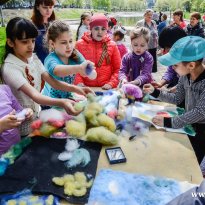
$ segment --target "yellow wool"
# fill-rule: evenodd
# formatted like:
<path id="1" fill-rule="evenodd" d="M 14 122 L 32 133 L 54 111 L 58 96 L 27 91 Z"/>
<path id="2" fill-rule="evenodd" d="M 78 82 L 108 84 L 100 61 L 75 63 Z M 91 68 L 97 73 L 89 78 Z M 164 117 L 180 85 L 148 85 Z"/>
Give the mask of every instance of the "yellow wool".
<path id="1" fill-rule="evenodd" d="M 53 195 L 49 195 L 45 202 L 45 205 L 53 205 L 54 201 L 54 196 Z"/>
<path id="2" fill-rule="evenodd" d="M 77 137 L 81 137 L 85 135 L 86 129 L 86 124 L 82 122 L 78 122 L 74 120 L 69 120 L 71 121 L 66 122 L 66 130 L 69 135 Z"/>
<path id="3" fill-rule="evenodd" d="M 10 200 L 5 204 L 10 205 L 17 205 L 17 201 L 15 200 Z"/>
<path id="4" fill-rule="evenodd" d="M 99 123 L 100 126 L 103 126 L 109 129 L 110 131 L 115 132 L 116 128 L 116 126 L 114 120 L 105 114 L 101 113 L 103 114 L 98 115 L 97 119 Z"/>
<path id="5" fill-rule="evenodd" d="M 88 141 L 97 142 L 98 142 L 104 145 L 116 145 L 118 142 L 118 136 L 116 135 L 115 134 L 104 127 L 98 127 L 94 128 L 90 128 L 87 132 L 86 137 Z"/>
<path id="6" fill-rule="evenodd" d="M 71 196 L 71 195 L 79 197 L 85 195 L 87 191 L 87 188 L 91 187 L 93 182 L 93 180 L 87 181 L 87 179 L 84 173 L 82 172 L 77 172 L 73 175 L 69 175 L 71 174 L 65 175 L 62 177 L 54 177 L 52 180 L 56 185 L 63 184 L 59 186 L 64 186 L 64 193 L 67 195 Z"/>

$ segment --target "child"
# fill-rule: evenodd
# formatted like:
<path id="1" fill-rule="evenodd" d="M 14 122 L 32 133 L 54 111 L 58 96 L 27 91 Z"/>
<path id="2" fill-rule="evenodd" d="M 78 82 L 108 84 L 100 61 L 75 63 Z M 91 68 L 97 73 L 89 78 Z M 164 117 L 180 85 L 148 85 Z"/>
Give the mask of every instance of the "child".
<path id="1" fill-rule="evenodd" d="M 202 62 L 205 55 L 205 41 L 203 38 L 195 36 L 188 36 L 178 40 L 172 47 L 169 52 L 169 53 L 163 56 L 159 57 L 159 61 L 164 65 L 168 66 L 173 65 L 173 69 L 181 76 L 179 80 L 178 84 L 176 88 L 176 93 L 170 93 L 165 91 L 161 91 L 155 88 L 150 84 L 144 85 L 144 92 L 149 93 L 163 101 L 175 104 L 179 104 L 185 99 L 185 113 L 181 115 L 171 118 L 166 118 L 159 116 L 154 117 L 152 121 L 157 125 L 172 128 L 180 128 L 190 123 L 194 128 L 196 132 L 196 136 L 194 137 L 189 136 L 190 141 L 192 145 L 198 160 L 199 164 L 200 164 L 205 154 L 205 131 L 204 129 L 205 119 L 205 71 Z"/>
<path id="2" fill-rule="evenodd" d="M 166 54 L 177 40 L 179 40 L 179 39 L 187 36 L 185 32 L 181 27 L 175 26 L 169 26 L 165 28 L 164 28 L 159 37 L 159 45 L 163 50 L 163 54 Z M 161 81 L 157 83 L 151 83 L 153 84 L 155 88 L 160 88 L 166 85 L 168 89 L 169 88 L 172 88 L 177 85 L 179 77 L 178 75 L 172 67 L 173 66 L 169 66 L 166 71 L 162 77 Z"/>
<path id="3" fill-rule="evenodd" d="M 162 14 L 161 19 L 161 21 L 157 27 L 158 31 L 158 34 L 159 36 L 162 31 L 167 25 L 167 15 L 166 14 Z"/>
<path id="4" fill-rule="evenodd" d="M 59 106 L 64 108 L 67 112 L 75 115 L 79 113 L 74 109 L 73 105 L 73 101 L 66 99 L 55 99 L 45 96 L 40 93 L 42 80 L 46 81 L 53 87 L 58 90 L 61 90 L 69 92 L 76 92 L 83 95 L 87 92 L 87 89 L 81 89 L 76 86 L 70 85 L 66 83 L 58 81 L 51 77 L 44 69 L 44 67 L 41 62 L 36 55 L 33 55 L 33 51 L 35 43 L 35 38 L 38 34 L 36 27 L 30 21 L 19 17 L 17 17 L 10 20 L 7 26 L 6 31 L 7 39 L 5 60 L 2 69 L 3 79 L 10 87 L 12 91 L 17 98 L 20 103 L 24 108 L 29 107 L 34 111 L 34 118 L 38 116 L 39 108 L 38 104 L 52 106 Z M 29 127 L 31 122 L 28 122 L 24 127 L 24 136 L 30 132 Z"/>
<path id="5" fill-rule="evenodd" d="M 81 39 L 81 38 L 84 34 L 85 32 L 89 31 L 89 26 L 91 19 L 91 14 L 89 12 L 85 12 L 81 15 L 81 19 L 80 24 L 78 27 L 76 37 L 76 41 L 80 39 Z"/>
<path id="6" fill-rule="evenodd" d="M 92 16 L 90 24 L 91 33 L 87 33 L 76 43 L 76 47 L 84 57 L 86 59 L 94 62 L 96 67 L 97 77 L 95 80 L 90 80 L 89 78 L 80 76 L 79 74 L 76 75 L 75 84 L 83 86 L 85 85 L 93 87 L 101 87 L 106 90 L 114 88 L 118 85 L 118 74 L 121 60 L 119 51 L 116 44 L 110 38 L 107 34 L 108 25 L 108 21 L 106 17 L 102 14 L 97 14 Z"/>
<path id="7" fill-rule="evenodd" d="M 189 35 L 199 36 L 203 38 L 205 37 L 204 33 L 204 29 L 200 22 L 201 18 L 201 16 L 199 12 L 195 12 L 191 14 L 190 19 L 190 24 L 188 24 L 186 29 L 185 30 L 188 36 Z"/>
<path id="8" fill-rule="evenodd" d="M 153 58 L 151 54 L 147 51 L 148 47 L 149 37 L 150 39 L 150 33 L 148 29 L 144 27 L 139 27 L 131 31 L 130 36 L 131 41 L 132 51 L 124 56 L 122 60 L 121 67 L 119 73 L 119 80 L 123 83 L 129 83 L 141 86 L 147 83 L 151 82 L 152 78 L 151 74 L 152 70 L 153 62 Z"/>
<path id="9" fill-rule="evenodd" d="M 116 29 L 113 34 L 113 41 L 117 42 L 116 43 L 121 56 L 121 59 L 128 51 L 126 47 L 122 42 L 123 38 L 124 40 L 124 36 L 126 33 L 126 29 L 125 31 L 124 27 L 120 27 Z"/>
<path id="10" fill-rule="evenodd" d="M 81 54 L 75 49 L 73 44 L 72 33 L 68 25 L 61 21 L 55 20 L 49 27 L 47 33 L 47 42 L 49 46 L 53 51 L 46 57 L 44 65 L 49 74 L 54 78 L 61 81 L 65 82 L 69 84 L 73 84 L 74 79 L 77 72 L 84 76 L 86 75 L 85 70 L 88 63 L 92 64 L 91 62 L 87 62 Z M 42 93 L 47 96 L 55 98 L 72 98 L 72 93 L 59 90 L 52 88 L 47 82 L 43 89 Z"/>
<path id="11" fill-rule="evenodd" d="M 182 28 L 183 29 L 187 28 L 186 27 L 186 24 L 184 20 L 183 19 L 183 11 L 179 10 L 177 10 L 173 12 L 173 22 L 169 25 L 172 26 L 178 26 Z"/>
<path id="12" fill-rule="evenodd" d="M 9 87 L 9 86 L 0 84 L 0 89 L 0 156 L 8 150 L 11 146 L 20 141 L 20 131 L 18 128 L 21 124 L 23 121 L 23 119 L 17 119 L 16 114 L 16 113 L 21 111 L 23 109 L 12 93 Z M 33 111 L 29 108 L 28 107 L 26 115 L 26 119 L 30 119 L 33 115 Z"/>
<path id="13" fill-rule="evenodd" d="M 38 34 L 39 33 L 36 39 L 35 48 L 35 50 L 36 54 L 43 64 L 44 62 L 44 60 L 48 54 L 49 53 L 44 44 L 44 36 L 49 25 L 49 23 L 55 20 L 55 15 L 54 10 L 55 0 L 35 0 L 33 11 L 33 14 L 31 18 L 33 23 L 34 23 L 38 30 Z"/>

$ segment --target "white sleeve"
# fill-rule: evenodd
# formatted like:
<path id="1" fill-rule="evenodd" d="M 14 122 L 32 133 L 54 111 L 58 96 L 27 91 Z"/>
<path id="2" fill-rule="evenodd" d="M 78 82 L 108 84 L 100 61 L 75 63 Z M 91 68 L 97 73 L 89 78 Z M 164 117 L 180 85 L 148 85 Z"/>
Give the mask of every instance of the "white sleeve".
<path id="1" fill-rule="evenodd" d="M 7 85 L 8 85 L 16 89 L 17 90 L 22 86 L 27 83 L 28 83 L 27 79 L 24 77 L 23 73 L 20 69 L 19 70 L 17 65 L 13 64 L 6 63 L 4 66 L 3 73 L 2 72 L 3 76 L 3 79 Z"/>

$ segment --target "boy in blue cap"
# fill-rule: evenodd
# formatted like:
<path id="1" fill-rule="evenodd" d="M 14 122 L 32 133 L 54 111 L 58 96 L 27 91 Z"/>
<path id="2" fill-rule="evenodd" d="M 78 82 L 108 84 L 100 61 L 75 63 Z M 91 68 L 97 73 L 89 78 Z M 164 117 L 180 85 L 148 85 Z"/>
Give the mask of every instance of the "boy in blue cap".
<path id="1" fill-rule="evenodd" d="M 170 93 L 166 91 L 161 91 L 155 88 L 150 84 L 146 84 L 143 89 L 145 93 L 148 93 L 155 97 L 159 98 L 162 101 L 175 104 L 179 104 L 185 99 L 185 113 L 181 115 L 170 118 L 163 117 L 159 116 L 155 116 L 152 120 L 155 125 L 171 128 L 180 128 L 190 123 L 194 128 L 196 132 L 196 136 L 194 137 L 189 136 L 190 141 L 195 152 L 197 159 L 200 164 L 205 154 L 205 129 L 203 128 L 205 124 L 205 71 L 204 67 L 202 63 L 205 56 L 205 39 L 197 36 L 188 36 L 178 40 L 174 44 L 170 50 L 167 54 L 160 57 L 159 58 L 160 63 L 164 65 L 168 66 L 172 65 L 174 70 L 180 75 L 180 79 L 176 88 L 176 93 Z"/>

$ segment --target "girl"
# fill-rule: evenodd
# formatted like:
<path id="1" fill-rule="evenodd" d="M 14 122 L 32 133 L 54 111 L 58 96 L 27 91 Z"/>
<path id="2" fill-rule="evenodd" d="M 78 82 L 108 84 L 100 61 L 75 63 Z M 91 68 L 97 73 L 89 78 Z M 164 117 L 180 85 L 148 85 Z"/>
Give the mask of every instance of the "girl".
<path id="1" fill-rule="evenodd" d="M 113 41 L 117 42 L 116 43 L 121 56 L 121 59 L 128 51 L 126 47 L 122 42 L 123 38 L 124 40 L 124 36 L 126 33 L 126 29 L 125 31 L 124 27 L 120 27 L 116 29 L 113 34 Z"/>
<path id="2" fill-rule="evenodd" d="M 169 53 L 159 58 L 160 63 L 167 66 L 173 65 L 173 69 L 181 76 L 178 84 L 176 88 L 176 93 L 170 93 L 165 91 L 161 91 L 155 88 L 150 84 L 144 85 L 144 92 L 149 93 L 163 101 L 175 104 L 179 104 L 185 99 L 185 113 L 181 115 L 171 118 L 167 118 L 159 116 L 154 117 L 152 121 L 157 125 L 172 128 L 180 128 L 188 124 L 192 124 L 196 132 L 196 137 L 189 137 L 190 141 L 192 145 L 198 160 L 199 164 L 200 164 L 205 154 L 205 131 L 204 129 L 205 119 L 205 71 L 202 62 L 205 55 L 205 41 L 203 38 L 195 36 L 188 36 L 177 40 L 170 50 Z"/>
<path id="3" fill-rule="evenodd" d="M 20 131 L 18 127 L 22 124 L 23 120 L 24 119 L 18 119 L 15 112 L 19 112 L 24 109 L 22 107 L 17 100 L 10 90 L 9 86 L 5 85 L 0 85 L 0 156 L 8 150 L 11 146 L 20 141 Z M 26 112 L 26 120 L 31 118 L 33 114 L 33 112 L 29 107 Z"/>
<path id="4" fill-rule="evenodd" d="M 45 59 L 49 52 L 48 51 L 44 45 L 44 36 L 48 27 L 49 23 L 55 20 L 55 15 L 54 10 L 55 0 L 35 0 L 35 2 L 33 10 L 33 14 L 31 18 L 33 23 L 35 24 L 38 30 L 39 35 L 37 36 L 35 46 L 35 51 L 38 57 L 41 61 L 43 64 Z"/>
<path id="5" fill-rule="evenodd" d="M 122 60 L 121 67 L 119 73 L 119 80 L 123 83 L 129 83 L 141 86 L 147 83 L 151 82 L 152 78 L 151 73 L 152 72 L 153 58 L 151 54 L 147 51 L 150 34 L 148 29 L 144 27 L 140 27 L 131 31 L 130 36 L 131 41 L 132 51 L 124 56 Z"/>
<path id="6" fill-rule="evenodd" d="M 173 12 L 173 22 L 169 25 L 172 26 L 178 26 L 182 28 L 183 29 L 187 28 L 186 27 L 186 24 L 183 19 L 183 11 L 179 10 L 175 10 L 177 11 Z"/>
<path id="7" fill-rule="evenodd" d="M 204 33 L 204 29 L 200 22 L 201 18 L 201 16 L 199 12 L 195 12 L 191 14 L 190 19 L 190 24 L 188 24 L 186 29 L 185 30 L 187 34 L 187 35 L 191 35 L 203 37 L 203 38 L 205 37 Z"/>
<path id="8" fill-rule="evenodd" d="M 158 31 L 158 34 L 159 36 L 162 31 L 167 25 L 167 15 L 166 14 L 162 14 L 161 19 L 161 21 L 157 27 Z"/>
<path id="9" fill-rule="evenodd" d="M 144 15 L 144 19 L 141 20 L 137 22 L 136 26 L 143 27 L 145 27 L 149 29 L 150 33 L 150 39 L 148 45 L 148 49 L 149 53 L 153 56 L 153 63 L 152 72 L 157 72 L 157 55 L 156 55 L 158 43 L 158 34 L 156 22 L 153 20 L 152 19 L 153 14 L 153 10 L 149 9 L 146 9 Z"/>
<path id="10" fill-rule="evenodd" d="M 88 63 L 92 64 L 91 62 L 87 62 L 81 54 L 75 49 L 73 44 L 72 33 L 68 25 L 61 21 L 56 20 L 49 26 L 46 38 L 47 42 L 52 51 L 46 58 L 45 61 L 45 67 L 49 74 L 54 78 L 58 80 L 63 81 L 69 84 L 73 84 L 75 76 L 74 74 L 79 73 L 84 76 L 86 75 L 85 70 Z M 52 88 L 47 82 L 43 89 L 42 94 L 55 98 L 71 98 L 73 97 L 70 92 L 66 92 Z"/>
<path id="11" fill-rule="evenodd" d="M 31 108 L 34 112 L 34 117 L 37 117 L 39 110 L 39 105 L 37 104 L 52 106 L 59 106 L 64 108 L 67 112 L 75 115 L 79 113 L 73 107 L 73 101 L 66 99 L 54 99 L 40 94 L 42 80 L 47 82 L 56 89 L 65 91 L 70 92 L 76 92 L 83 95 L 87 92 L 86 88 L 83 90 L 75 86 L 62 82 L 58 81 L 54 79 L 46 72 L 45 73 L 44 67 L 39 59 L 33 53 L 35 42 L 35 38 L 38 34 L 36 27 L 30 21 L 23 18 L 16 17 L 16 18 L 10 20 L 7 26 L 6 31 L 7 38 L 5 59 L 2 69 L 3 79 L 10 87 L 12 91 L 22 106 Z M 29 133 L 29 128 L 31 121 L 24 126 L 24 135 Z"/>
<path id="12" fill-rule="evenodd" d="M 91 14 L 89 12 L 85 12 L 81 15 L 81 19 L 80 24 L 78 27 L 76 37 L 76 41 L 80 39 L 81 39 L 81 38 L 84 34 L 85 32 L 89 31 L 89 26 L 91 19 Z"/>
<path id="13" fill-rule="evenodd" d="M 76 75 L 75 84 L 83 86 L 85 85 L 93 87 L 101 87 L 108 90 L 114 88 L 118 85 L 118 74 L 121 60 L 119 52 L 116 44 L 110 38 L 107 34 L 108 25 L 108 21 L 106 17 L 102 14 L 97 14 L 92 16 L 90 25 L 91 33 L 87 33 L 76 43 L 76 47 L 83 55 L 87 60 L 94 62 L 96 67 L 97 77 L 95 80 L 90 80 L 89 78 L 80 76 L 79 74 Z"/>

